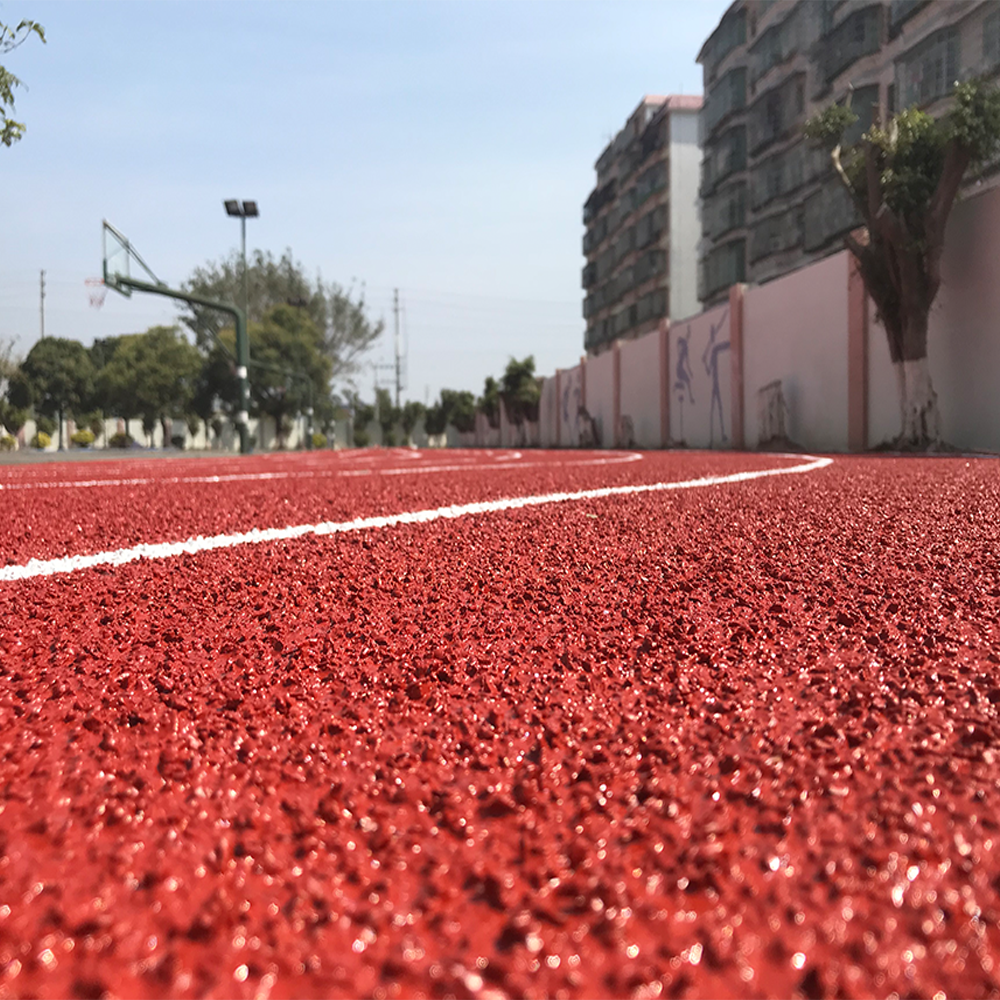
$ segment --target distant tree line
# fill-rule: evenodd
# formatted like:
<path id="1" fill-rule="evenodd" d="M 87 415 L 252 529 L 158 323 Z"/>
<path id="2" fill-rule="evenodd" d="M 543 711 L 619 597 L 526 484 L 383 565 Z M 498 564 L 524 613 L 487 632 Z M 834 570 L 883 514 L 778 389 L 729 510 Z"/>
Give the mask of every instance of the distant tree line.
<path id="1" fill-rule="evenodd" d="M 14 359 L 10 347 L 0 351 L 0 424 L 15 435 L 33 414 L 40 433 L 51 434 L 71 417 L 79 429 L 77 443 L 88 443 L 103 431 L 105 418 L 139 419 L 148 438 L 160 424 L 165 445 L 180 436 L 172 433 L 178 421 L 193 434 L 204 423 L 207 437 L 220 436 L 239 410 L 235 358 L 235 333 L 220 313 L 198 307 L 181 316 L 190 337 L 178 326 L 158 326 L 141 333 L 97 339 L 89 348 L 72 339 L 53 337 L 38 340 L 21 362 Z M 278 446 L 283 448 L 294 418 L 312 408 L 314 429 L 328 435 L 341 405 L 332 390 L 332 380 L 350 375 L 363 354 L 382 333 L 383 323 L 370 320 L 364 298 L 319 279 L 311 281 L 287 252 L 280 260 L 259 251 L 248 268 L 251 414 L 274 419 Z M 242 264 L 237 256 L 197 269 L 184 287 L 195 295 L 238 303 L 242 301 Z"/>
<path id="2" fill-rule="evenodd" d="M 490 376 L 485 379 L 482 395 L 477 398 L 473 392 L 442 389 L 436 402 L 429 407 L 410 401 L 399 407 L 393 406 L 389 390 L 378 388 L 374 406 L 354 400 L 354 443 L 362 446 L 368 443 L 367 426 L 374 421 L 381 427 L 383 444 L 396 445 L 396 428 L 402 429 L 401 443 L 408 443 L 415 428 L 422 418 L 426 433 L 432 437 L 445 434 L 449 425 L 462 434 L 475 431 L 477 413 L 483 414 L 491 427 L 499 428 L 501 401 L 511 424 L 537 421 L 542 379 L 535 376 L 535 357 L 529 356 L 520 361 L 511 357 L 500 380 Z"/>

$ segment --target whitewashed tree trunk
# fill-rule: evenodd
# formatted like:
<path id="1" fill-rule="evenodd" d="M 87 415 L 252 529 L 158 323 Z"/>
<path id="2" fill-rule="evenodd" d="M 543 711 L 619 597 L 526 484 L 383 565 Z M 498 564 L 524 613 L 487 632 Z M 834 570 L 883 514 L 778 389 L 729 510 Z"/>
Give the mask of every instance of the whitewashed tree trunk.
<path id="1" fill-rule="evenodd" d="M 896 362 L 894 366 L 900 391 L 901 418 L 902 428 L 899 443 L 904 446 L 924 448 L 940 442 L 940 420 L 936 393 L 933 388 L 927 357 L 920 359 Z"/>

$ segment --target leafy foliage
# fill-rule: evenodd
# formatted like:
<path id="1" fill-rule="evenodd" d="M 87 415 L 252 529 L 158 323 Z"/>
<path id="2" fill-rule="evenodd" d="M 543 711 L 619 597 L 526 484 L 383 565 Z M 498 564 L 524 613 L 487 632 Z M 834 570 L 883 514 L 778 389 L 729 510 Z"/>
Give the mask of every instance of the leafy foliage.
<path id="1" fill-rule="evenodd" d="M 834 103 L 806 122 L 803 131 L 806 139 L 818 146 L 831 150 L 841 143 L 844 133 L 854 124 L 858 121 L 858 115 L 847 106 Z"/>
<path id="2" fill-rule="evenodd" d="M 404 404 L 401 410 L 400 422 L 407 442 L 409 442 L 414 429 L 421 419 L 425 417 L 427 411 L 425 405 L 417 401 L 409 401 Z"/>
<path id="3" fill-rule="evenodd" d="M 168 421 L 186 413 L 193 397 L 197 377 L 201 369 L 201 359 L 196 349 L 182 337 L 176 327 L 156 326 L 142 334 L 121 336 L 113 353 L 97 376 L 98 396 L 104 404 L 105 410 L 126 418 L 142 417 L 145 432 L 150 435 L 157 419 L 163 424 L 165 441 L 169 440 Z"/>
<path id="4" fill-rule="evenodd" d="M 456 391 L 448 389 L 441 389 L 439 401 L 429 408 L 426 415 L 425 426 L 427 433 L 435 436 L 445 433 L 447 426 L 452 425 L 461 433 L 469 433 L 475 429 L 476 401 L 473 393 L 466 391 Z"/>
<path id="5" fill-rule="evenodd" d="M 494 377 L 488 376 L 484 382 L 483 394 L 478 401 L 477 407 L 486 417 L 491 427 L 496 428 L 500 425 L 500 385 Z"/>
<path id="6" fill-rule="evenodd" d="M 1000 146 L 1000 88 L 978 80 L 957 85 L 948 112 L 936 119 L 916 107 L 903 110 L 884 126 L 877 120 L 856 145 L 844 150 L 844 132 L 856 120 L 847 109 L 831 106 L 805 124 L 806 137 L 829 149 L 833 166 L 865 224 L 864 232 L 844 238 L 885 328 L 892 363 L 924 361 L 927 355 L 928 316 L 942 280 L 941 263 L 947 221 L 967 170 L 995 156 Z M 898 446 L 923 448 L 935 445 L 938 432 L 937 401 L 928 377 L 910 393 L 905 379 L 901 380 L 903 427 Z"/>
<path id="7" fill-rule="evenodd" d="M 79 342 L 63 338 L 48 337 L 37 341 L 30 350 L 21 367 L 25 388 L 37 411 L 45 416 L 72 415 L 82 412 L 86 408 L 93 390 L 94 370 L 87 351 Z"/>
<path id="8" fill-rule="evenodd" d="M 361 357 L 383 332 L 383 322 L 372 322 L 368 315 L 363 290 L 358 296 L 336 284 L 308 278 L 301 264 L 287 251 L 277 260 L 271 253 L 258 250 L 252 254 L 247 266 L 248 324 L 261 324 L 272 310 L 279 306 L 300 309 L 312 323 L 320 335 L 320 349 L 330 363 L 330 378 L 342 378 L 355 371 Z M 241 253 L 234 251 L 230 256 L 196 269 L 184 286 L 186 291 L 219 301 L 243 304 L 243 269 Z M 207 352 L 224 327 L 227 320 L 216 311 L 192 305 L 181 317 L 191 330 L 200 349 Z"/>
<path id="9" fill-rule="evenodd" d="M 520 425 L 527 421 L 537 421 L 541 387 L 539 381 L 535 376 L 535 361 L 533 355 L 519 361 L 511 357 L 500 383 L 500 394 L 509 419 L 513 425 Z"/>
<path id="10" fill-rule="evenodd" d="M 327 394 L 332 363 L 324 352 L 321 333 L 307 314 L 300 309 L 280 304 L 268 310 L 261 323 L 251 326 L 249 332 L 252 363 L 250 371 L 251 396 L 259 412 L 275 419 L 279 447 L 283 447 L 288 428 L 288 418 L 305 410 L 319 394 Z"/>
<path id="11" fill-rule="evenodd" d="M 21 139 L 26 128 L 24 123 L 16 121 L 9 116 L 14 110 L 14 90 L 24 84 L 11 72 L 0 64 L 0 142 L 9 147 Z M 18 47 L 32 35 L 37 36 L 44 44 L 45 36 L 43 27 L 35 21 L 22 20 L 14 28 L 0 22 L 0 55 Z"/>

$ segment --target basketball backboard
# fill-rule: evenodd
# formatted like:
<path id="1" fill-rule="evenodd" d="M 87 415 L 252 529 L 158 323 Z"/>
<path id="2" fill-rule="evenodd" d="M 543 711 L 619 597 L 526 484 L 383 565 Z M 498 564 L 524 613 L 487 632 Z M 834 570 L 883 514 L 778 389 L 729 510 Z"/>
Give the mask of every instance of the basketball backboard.
<path id="1" fill-rule="evenodd" d="M 159 287 L 163 285 L 124 235 L 105 219 L 103 223 L 102 241 L 104 281 L 107 286 L 126 296 L 131 296 L 132 289 L 127 280 L 132 278 L 132 267 L 133 261 L 145 274 L 138 276 L 142 282 L 148 280 Z"/>

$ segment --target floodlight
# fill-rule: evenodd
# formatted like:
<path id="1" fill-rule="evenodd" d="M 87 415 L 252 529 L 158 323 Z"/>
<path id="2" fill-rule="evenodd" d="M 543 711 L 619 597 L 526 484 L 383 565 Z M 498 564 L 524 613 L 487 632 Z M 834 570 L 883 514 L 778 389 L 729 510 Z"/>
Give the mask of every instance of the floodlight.
<path id="1" fill-rule="evenodd" d="M 238 200 L 225 200 L 224 204 L 227 215 L 235 217 L 238 217 L 242 215 L 239 202 Z"/>
<path id="2" fill-rule="evenodd" d="M 251 218 L 259 216 L 258 207 L 256 201 L 243 201 L 243 216 Z"/>

